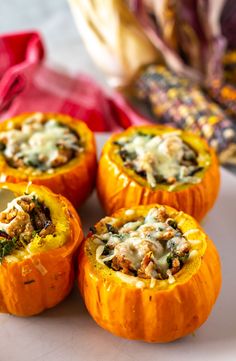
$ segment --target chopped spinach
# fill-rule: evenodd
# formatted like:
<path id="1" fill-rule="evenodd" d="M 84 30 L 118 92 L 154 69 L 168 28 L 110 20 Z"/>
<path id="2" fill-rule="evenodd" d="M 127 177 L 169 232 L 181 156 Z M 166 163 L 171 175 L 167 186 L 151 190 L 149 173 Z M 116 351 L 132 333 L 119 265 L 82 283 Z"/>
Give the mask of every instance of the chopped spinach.
<path id="1" fill-rule="evenodd" d="M 11 254 L 14 249 L 15 249 L 17 245 L 17 241 L 15 237 L 10 240 L 3 238 L 0 242 L 0 263 L 2 262 L 4 257 Z"/>
<path id="2" fill-rule="evenodd" d="M 166 261 L 167 259 L 168 268 L 170 269 L 172 266 L 173 255 L 171 253 L 167 256 Z"/>
<path id="3" fill-rule="evenodd" d="M 136 135 L 145 137 L 149 139 L 151 139 L 156 136 L 153 134 L 148 134 L 144 132 L 140 131 L 138 131 L 137 130 Z"/>
<path id="4" fill-rule="evenodd" d="M 197 167 L 190 172 L 189 171 L 189 176 L 192 176 L 201 171 L 205 168 L 200 166 L 198 167 Z"/>
<path id="5" fill-rule="evenodd" d="M 155 178 L 156 182 L 160 184 L 161 183 L 165 183 L 166 180 L 165 180 L 164 176 L 160 175 L 162 174 L 159 174 L 155 175 Z"/>
<path id="6" fill-rule="evenodd" d="M 115 145 L 122 146 L 123 144 L 123 143 L 118 141 L 114 141 L 113 144 Z"/>
<path id="7" fill-rule="evenodd" d="M 36 207 L 40 207 L 40 203 L 38 199 L 35 195 L 33 195 L 32 200 L 35 204 Z"/>
<path id="8" fill-rule="evenodd" d="M 179 260 L 182 266 L 185 262 L 186 262 L 189 256 L 189 252 L 185 253 L 185 255 L 179 257 Z"/>
<path id="9" fill-rule="evenodd" d="M 30 158 L 32 159 L 25 159 L 25 165 L 35 168 L 38 168 L 40 163 L 38 159 L 39 158 L 33 158 L 35 159 Z"/>
<path id="10" fill-rule="evenodd" d="M 136 159 L 137 155 L 136 152 L 128 152 L 127 150 L 123 149 L 122 148 L 119 152 L 120 155 L 123 161 L 127 161 Z"/>
<path id="11" fill-rule="evenodd" d="M 142 170 L 139 171 L 137 170 L 134 171 L 140 176 L 144 178 L 146 178 L 146 171 Z"/>
<path id="12" fill-rule="evenodd" d="M 103 253 L 101 254 L 105 255 L 109 255 L 110 251 L 110 248 L 106 245 L 104 248 Z"/>
<path id="13" fill-rule="evenodd" d="M 173 219 L 169 219 L 167 222 L 168 225 L 175 229 L 177 229 L 177 222 Z"/>
<path id="14" fill-rule="evenodd" d="M 40 231 L 34 230 L 32 233 L 32 237 L 34 238 L 39 232 Z"/>
<path id="15" fill-rule="evenodd" d="M 112 260 L 108 260 L 110 261 L 105 261 L 104 264 L 110 268 L 112 268 Z"/>

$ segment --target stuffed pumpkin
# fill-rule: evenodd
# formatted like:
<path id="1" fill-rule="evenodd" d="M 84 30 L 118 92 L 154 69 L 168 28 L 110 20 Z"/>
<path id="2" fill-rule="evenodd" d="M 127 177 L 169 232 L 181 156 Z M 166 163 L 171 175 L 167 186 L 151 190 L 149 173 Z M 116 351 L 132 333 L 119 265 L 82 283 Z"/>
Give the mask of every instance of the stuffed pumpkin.
<path id="1" fill-rule="evenodd" d="M 207 236 L 196 221 L 190 216 L 167 206 L 154 205 L 140 206 L 120 210 L 98 222 L 81 245 L 78 262 L 79 272 L 78 283 L 87 308 L 92 317 L 100 326 L 116 335 L 131 339 L 143 340 L 149 342 L 169 342 L 189 334 L 198 328 L 207 319 L 216 300 L 221 286 L 221 267 L 218 253 L 213 243 Z"/>
<path id="2" fill-rule="evenodd" d="M 31 181 L 36 184 L 45 185 L 55 192 L 64 195 L 72 202 L 75 207 L 81 205 L 91 192 L 94 185 L 96 173 L 96 153 L 95 142 L 93 134 L 88 128 L 84 122 L 76 120 L 66 115 L 56 114 L 30 113 L 32 114 L 23 114 L 14 118 L 7 120 L 0 124 L 0 180 L 3 182 L 11 182 L 16 183 L 22 181 Z"/>
<path id="3" fill-rule="evenodd" d="M 62 196 L 53 193 L 45 187 L 23 183 L 16 184 L 6 183 L 1 186 L 1 200 L 6 189 L 12 191 L 13 198 L 0 213 L 0 312 L 8 313 L 20 316 L 27 316 L 34 315 L 54 306 L 64 299 L 71 290 L 74 280 L 74 255 L 83 238 L 83 234 L 79 217 L 70 202 Z"/>
<path id="4" fill-rule="evenodd" d="M 190 214 L 198 220 L 202 219 L 214 204 L 218 194 L 220 181 L 220 176 L 218 162 L 214 151 L 210 149 L 204 140 L 190 133 L 162 126 L 146 126 L 130 127 L 126 131 L 112 136 L 104 146 L 98 168 L 97 185 L 97 193 L 108 215 L 120 208 L 143 204 L 159 203 L 169 205 Z"/>

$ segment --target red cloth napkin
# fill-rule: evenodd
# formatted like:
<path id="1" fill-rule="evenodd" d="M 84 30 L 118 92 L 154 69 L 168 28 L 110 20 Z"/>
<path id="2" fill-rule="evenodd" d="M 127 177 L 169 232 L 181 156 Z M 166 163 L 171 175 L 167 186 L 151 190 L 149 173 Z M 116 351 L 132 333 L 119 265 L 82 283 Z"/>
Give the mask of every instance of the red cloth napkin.
<path id="1" fill-rule="evenodd" d="M 115 131 L 129 126 L 132 124 L 139 124 L 147 122 L 144 118 L 138 115 L 126 102 L 119 94 L 114 94 L 109 96 L 91 79 L 85 75 L 77 75 L 73 77 L 58 72 L 45 66 L 43 61 L 45 52 L 41 36 L 36 32 L 24 32 L 0 36 L 0 120 L 6 119 L 24 112 L 32 112 L 36 111 L 64 113 L 85 121 L 92 130 L 104 132 L 107 131 Z"/>

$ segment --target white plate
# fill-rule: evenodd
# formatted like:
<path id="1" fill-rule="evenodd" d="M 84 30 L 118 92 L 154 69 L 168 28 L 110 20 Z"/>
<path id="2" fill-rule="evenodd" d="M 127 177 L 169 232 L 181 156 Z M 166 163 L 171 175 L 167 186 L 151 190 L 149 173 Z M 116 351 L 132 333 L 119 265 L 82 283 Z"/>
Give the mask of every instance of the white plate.
<path id="1" fill-rule="evenodd" d="M 35 317 L 27 318 L 19 318 L 8 315 L 0 315 L 0 361 L 76 361 L 80 360 L 93 361 L 150 361 L 154 360 L 169 361 L 214 361 L 222 360 L 227 361 L 236 361 L 236 284 L 235 280 L 236 274 L 236 238 L 235 234 L 236 214 L 236 177 L 222 169 L 222 183 L 220 195 L 214 208 L 203 222 L 203 227 L 215 243 L 221 255 L 223 270 L 223 287 L 219 298 L 208 320 L 196 333 L 178 341 L 167 344 L 149 344 L 142 342 L 125 340 L 114 336 L 97 326 L 87 312 L 76 288 L 68 298 L 58 306 Z M 104 215 L 97 201 L 95 194 L 85 204 L 80 211 L 85 230 Z M 99 150 L 107 135 L 97 136 Z"/>

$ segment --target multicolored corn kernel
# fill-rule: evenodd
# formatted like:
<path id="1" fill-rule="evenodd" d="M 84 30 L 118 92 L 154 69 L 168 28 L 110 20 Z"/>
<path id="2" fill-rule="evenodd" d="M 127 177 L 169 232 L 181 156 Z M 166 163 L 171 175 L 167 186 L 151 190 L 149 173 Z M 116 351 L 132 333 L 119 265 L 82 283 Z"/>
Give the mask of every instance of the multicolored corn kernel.
<path id="1" fill-rule="evenodd" d="M 222 107 L 227 113 L 228 114 L 233 117 L 236 117 L 236 88 L 234 85 L 230 84 L 220 84 L 220 82 L 216 81 L 212 83 L 210 88 L 208 89 L 208 93 L 210 97 Z"/>
<path id="2" fill-rule="evenodd" d="M 226 52 L 223 58 L 224 73 L 224 77 L 226 80 L 228 82 L 232 84 L 236 84 L 236 50 L 233 50 Z"/>
<path id="3" fill-rule="evenodd" d="M 209 100 L 197 85 L 193 83 L 188 79 L 177 75 L 163 66 L 155 65 L 151 65 L 144 70 L 134 84 L 134 92 L 138 98 L 148 101 L 151 106 L 153 114 L 157 117 L 158 123 L 167 124 L 179 128 L 191 131 L 204 137 L 207 141 L 217 152 L 222 163 L 236 163 L 236 127 L 233 122 L 217 104 Z"/>

